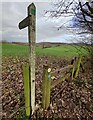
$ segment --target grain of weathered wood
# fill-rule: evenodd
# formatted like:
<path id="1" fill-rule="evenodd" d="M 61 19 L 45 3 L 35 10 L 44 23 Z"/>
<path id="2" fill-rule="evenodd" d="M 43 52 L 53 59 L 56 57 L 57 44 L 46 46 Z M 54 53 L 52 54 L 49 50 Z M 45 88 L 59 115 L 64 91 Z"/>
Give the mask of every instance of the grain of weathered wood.
<path id="1" fill-rule="evenodd" d="M 34 113 L 35 107 L 35 50 L 36 36 L 36 8 L 34 4 L 35 3 L 33 3 L 29 5 L 28 8 L 28 16 L 23 20 L 19 23 L 19 29 L 22 29 L 28 26 L 28 32 L 29 46 L 30 48 L 29 53 L 29 57 L 30 71 L 30 75 L 29 73 L 30 77 L 30 82 L 31 80 L 30 84 L 31 82 L 30 87 L 31 88 L 30 92 L 31 90 L 30 94 L 31 92 L 30 98 L 31 96 L 30 100 L 31 104 L 30 108 L 32 109 L 32 115 Z"/>
<path id="2" fill-rule="evenodd" d="M 71 76 L 72 81 L 74 77 L 75 68 L 73 65 Z"/>
<path id="3" fill-rule="evenodd" d="M 36 8 L 34 4 L 32 2 L 32 4 L 28 6 L 28 16 L 32 16 L 29 18 L 30 23 L 28 27 L 28 35 L 30 50 L 29 57 L 29 61 L 31 70 L 30 74 L 31 78 L 31 101 L 32 115 L 34 113 L 35 107 L 35 49 L 36 35 L 36 13 L 32 14 L 34 13 L 32 11 L 34 10 L 36 12 Z"/>
<path id="4" fill-rule="evenodd" d="M 53 88 L 66 79 L 68 79 L 70 77 L 71 73 L 67 73 L 64 77 L 61 78 L 56 81 L 51 83 L 51 90 Z"/>
<path id="5" fill-rule="evenodd" d="M 75 78 L 77 77 L 80 69 L 81 59 L 81 57 L 79 57 L 78 62 L 76 67 Z"/>
<path id="6" fill-rule="evenodd" d="M 47 69 L 50 68 L 48 66 L 44 66 L 43 74 L 43 78 L 42 89 L 42 93 L 43 91 L 42 96 L 42 105 L 43 109 L 47 109 L 49 107 L 50 103 L 50 97 L 51 91 L 50 93 L 51 87 L 51 74 L 50 76 L 51 72 L 50 74 L 51 70 Z M 48 70 L 49 70 L 49 71 L 48 72 Z"/>
<path id="7" fill-rule="evenodd" d="M 28 19 L 32 16 L 28 16 L 30 17 L 27 17 L 19 23 L 19 29 L 22 29 L 28 26 L 29 26 L 30 22 L 30 19 Z"/>
<path id="8" fill-rule="evenodd" d="M 42 108 L 45 109 L 46 107 L 46 100 L 47 88 L 47 83 L 48 75 L 48 71 L 47 73 L 48 66 L 43 66 L 43 76 L 42 89 Z"/>
<path id="9" fill-rule="evenodd" d="M 51 71 L 47 73 L 48 77 L 47 75 L 47 84 L 46 89 L 47 87 L 46 91 L 47 89 L 46 94 L 46 100 L 45 107 L 47 110 L 50 104 L 50 100 L 51 90 L 51 72 L 50 74 Z M 49 69 L 49 68 L 48 67 L 48 69 Z"/>
<path id="10" fill-rule="evenodd" d="M 65 67 L 54 71 L 55 72 L 51 72 L 51 75 L 54 76 L 58 76 L 58 74 L 62 74 L 60 73 L 65 72 L 74 67 L 72 66 L 74 65 L 69 65 Z"/>
<path id="11" fill-rule="evenodd" d="M 26 115 L 29 116 L 30 116 L 31 109 L 30 108 L 30 87 L 29 83 L 30 85 L 29 74 L 29 66 L 30 65 L 26 64 L 24 65 L 23 66 L 23 70 L 24 84 L 24 91 L 25 101 Z"/>

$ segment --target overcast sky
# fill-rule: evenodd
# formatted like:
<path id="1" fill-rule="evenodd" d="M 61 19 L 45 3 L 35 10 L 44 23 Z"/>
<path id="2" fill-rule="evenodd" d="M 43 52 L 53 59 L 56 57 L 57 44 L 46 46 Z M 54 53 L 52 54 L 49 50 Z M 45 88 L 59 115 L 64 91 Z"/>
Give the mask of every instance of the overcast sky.
<path id="1" fill-rule="evenodd" d="M 75 34 L 74 37 L 72 31 L 67 30 L 66 24 L 67 25 L 69 25 L 69 22 L 66 21 L 68 21 L 72 18 L 68 17 L 70 18 L 55 19 L 51 19 L 47 17 L 45 17 L 45 10 L 49 10 L 52 9 L 52 5 L 51 2 L 35 2 L 36 8 L 37 9 L 36 16 L 36 42 L 54 42 L 71 42 L 72 39 L 75 38 Z M 0 30 L 0 35 L 2 31 L 2 40 L 10 41 L 23 42 L 28 42 L 28 30 L 27 28 L 20 30 L 19 31 L 18 25 L 20 21 L 27 17 L 27 8 L 30 3 L 31 5 L 31 2 L 2 2 L 2 13 L 0 10 L 0 14 L 2 14 L 2 30 Z M 65 26 L 63 26 L 58 32 L 57 28 L 60 24 L 64 24 L 66 22 Z"/>

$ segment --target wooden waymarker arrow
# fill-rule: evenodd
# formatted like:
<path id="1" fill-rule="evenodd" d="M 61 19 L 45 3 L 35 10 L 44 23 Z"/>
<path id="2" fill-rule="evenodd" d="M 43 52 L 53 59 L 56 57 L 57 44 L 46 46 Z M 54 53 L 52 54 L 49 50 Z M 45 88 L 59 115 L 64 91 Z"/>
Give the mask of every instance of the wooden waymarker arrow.
<path id="1" fill-rule="evenodd" d="M 22 29 L 26 27 L 30 24 L 29 19 L 29 17 L 27 17 L 19 23 L 19 29 Z"/>
<path id="2" fill-rule="evenodd" d="M 29 5 L 28 8 L 28 16 L 23 20 L 19 23 L 19 29 L 24 29 L 22 28 L 28 27 L 28 36 L 30 49 L 29 56 L 30 71 L 30 79 L 31 87 L 30 85 L 31 91 L 30 90 L 31 94 L 30 95 L 31 99 L 31 103 L 32 115 L 35 109 L 35 49 L 36 35 L 36 8 L 34 4 L 35 3 L 33 3 Z"/>

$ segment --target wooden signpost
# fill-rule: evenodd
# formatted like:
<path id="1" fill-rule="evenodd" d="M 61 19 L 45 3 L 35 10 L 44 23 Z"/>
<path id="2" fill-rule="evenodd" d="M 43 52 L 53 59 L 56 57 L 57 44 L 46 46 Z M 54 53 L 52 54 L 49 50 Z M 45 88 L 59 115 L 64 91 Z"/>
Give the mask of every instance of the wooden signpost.
<path id="1" fill-rule="evenodd" d="M 33 113 L 35 109 L 35 49 L 36 35 L 36 8 L 34 4 L 35 3 L 33 3 L 29 5 L 28 8 L 28 16 L 23 20 L 19 23 L 19 29 L 24 29 L 22 28 L 28 27 L 28 36 L 30 49 L 29 56 L 30 71 L 30 79 L 29 77 L 30 81 L 30 86 L 31 90 L 30 88 L 30 93 L 31 101 L 30 99 L 32 112 Z"/>

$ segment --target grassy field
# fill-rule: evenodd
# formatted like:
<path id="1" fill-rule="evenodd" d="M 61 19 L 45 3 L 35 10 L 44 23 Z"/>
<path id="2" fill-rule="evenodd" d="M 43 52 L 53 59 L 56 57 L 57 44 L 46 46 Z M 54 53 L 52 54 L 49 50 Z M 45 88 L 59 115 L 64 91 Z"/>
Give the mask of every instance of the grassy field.
<path id="1" fill-rule="evenodd" d="M 46 55 L 61 56 L 70 56 L 68 57 L 76 56 L 80 54 L 87 55 L 87 51 L 83 49 L 82 49 L 78 46 L 74 46 L 76 47 L 69 45 L 64 45 L 60 46 L 47 48 L 41 49 L 43 48 L 37 47 L 36 50 L 36 54 L 39 55 Z M 2 47 L 2 56 L 28 56 L 29 51 L 29 47 L 24 45 L 10 44 L 3 44 L 1 45 L 0 43 L 0 47 Z M 80 51 L 76 49 L 76 48 L 80 49 Z"/>

